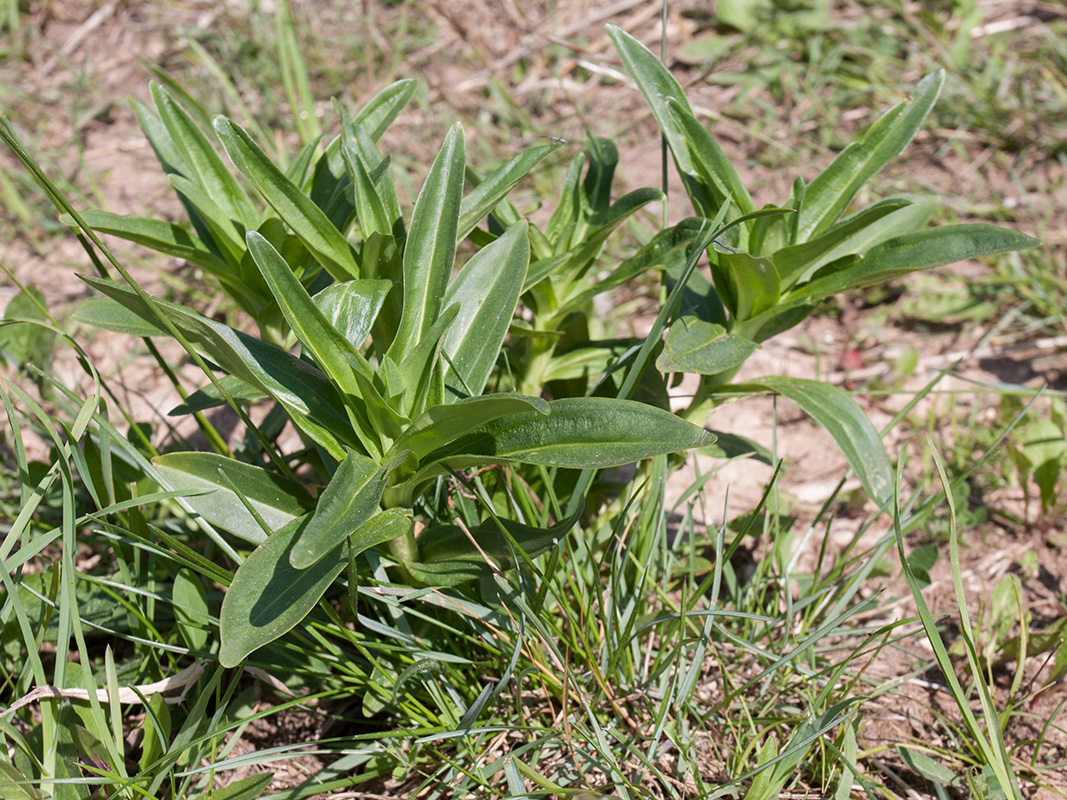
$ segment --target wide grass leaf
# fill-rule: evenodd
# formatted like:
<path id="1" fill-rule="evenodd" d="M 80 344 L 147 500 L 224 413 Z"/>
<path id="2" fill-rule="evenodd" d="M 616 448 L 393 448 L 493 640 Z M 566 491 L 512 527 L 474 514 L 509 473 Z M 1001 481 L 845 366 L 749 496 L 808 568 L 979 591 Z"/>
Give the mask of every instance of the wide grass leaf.
<path id="1" fill-rule="evenodd" d="M 237 169 L 252 183 L 283 220 L 303 242 L 335 280 L 340 281 L 359 278 L 360 271 L 348 242 L 317 205 L 285 176 L 283 172 L 270 160 L 241 127 L 224 117 L 216 115 L 214 122 L 216 133 Z"/>
<path id="2" fill-rule="evenodd" d="M 389 352 L 395 362 L 402 363 L 408 352 L 417 345 L 436 320 L 455 260 L 459 216 L 465 168 L 465 146 L 462 126 L 457 122 L 449 131 L 421 189 L 413 211 L 411 224 L 403 254 L 403 309 L 398 330 Z"/>
<path id="3" fill-rule="evenodd" d="M 220 663 L 228 669 L 237 666 L 246 656 L 289 631 L 303 620 L 348 563 L 341 542 L 329 554 L 306 569 L 292 567 L 290 558 L 293 547 L 310 522 L 310 515 L 295 521 L 271 536 L 253 552 L 237 570 L 222 604 L 220 619 L 221 646 L 219 656 Z M 379 513 L 355 533 L 353 545 L 359 552 L 405 534 L 411 527 L 411 519 L 399 508 Z"/>
<path id="4" fill-rule="evenodd" d="M 831 226 L 845 209 L 865 182 L 907 147 L 925 120 L 937 99 L 945 80 L 945 71 L 939 70 L 925 77 L 916 87 L 911 101 L 899 104 L 890 110 L 872 125 L 862 140 L 848 145 L 823 172 L 814 179 L 807 188 L 797 224 L 797 242 L 804 242 Z"/>
<path id="5" fill-rule="evenodd" d="M 789 398 L 827 430 L 845 457 L 864 489 L 875 502 L 881 505 L 891 501 L 893 490 L 892 468 L 879 434 L 867 416 L 849 394 L 837 387 L 818 381 L 774 376 L 730 387 L 730 391 L 758 391 L 764 388 Z"/>
<path id="6" fill-rule="evenodd" d="M 211 453 L 181 452 L 165 454 L 152 460 L 154 464 L 173 489 L 204 493 L 187 496 L 184 502 L 212 525 L 227 530 L 247 541 L 258 544 L 267 539 L 267 533 L 246 506 L 250 506 L 266 525 L 269 531 L 276 531 L 309 512 L 316 505 L 303 484 L 257 467 Z M 237 492 L 244 496 L 243 503 Z"/>
<path id="7" fill-rule="evenodd" d="M 740 366 L 757 348 L 756 343 L 741 336 L 728 334 L 723 326 L 703 321 L 693 314 L 681 318 L 672 325 L 665 340 L 664 347 L 656 362 L 656 368 L 662 372 L 682 372 L 715 375 Z"/>
<path id="8" fill-rule="evenodd" d="M 458 304 L 458 315 L 444 337 L 443 350 L 447 358 L 443 368 L 446 385 L 453 398 L 481 393 L 496 363 L 516 307 L 529 264 L 528 224 L 524 221 L 513 226 L 499 239 L 484 248 L 468 261 L 448 285 L 443 302 L 445 308 Z"/>
<path id="9" fill-rule="evenodd" d="M 306 569 L 327 555 L 375 514 L 385 488 L 388 470 L 372 459 L 354 452 L 349 452 L 339 466 L 319 499 L 312 517 L 292 546 L 289 558 L 294 569 Z"/>

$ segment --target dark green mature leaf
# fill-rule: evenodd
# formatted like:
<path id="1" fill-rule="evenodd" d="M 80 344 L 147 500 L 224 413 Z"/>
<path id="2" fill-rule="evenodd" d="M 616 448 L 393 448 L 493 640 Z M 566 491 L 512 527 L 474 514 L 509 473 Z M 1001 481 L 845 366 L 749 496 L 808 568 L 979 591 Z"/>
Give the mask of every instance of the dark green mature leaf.
<path id="1" fill-rule="evenodd" d="M 529 411 L 547 415 L 550 411 L 549 403 L 539 398 L 507 394 L 496 394 L 479 396 L 461 400 L 449 405 L 442 405 L 430 408 L 410 424 L 393 445 L 388 457 L 409 450 L 418 458 L 476 430 L 492 420 L 507 416 Z"/>
<path id="2" fill-rule="evenodd" d="M 872 126 L 861 141 L 850 144 L 835 159 L 807 188 L 797 227 L 797 242 L 804 242 L 830 227 L 837 219 L 863 184 L 906 148 L 922 125 L 937 99 L 945 79 L 945 71 L 939 70 L 925 77 L 916 87 L 911 101 L 899 104 L 891 109 Z"/>
<path id="3" fill-rule="evenodd" d="M 665 340 L 664 347 L 656 362 L 656 368 L 662 372 L 686 372 L 707 375 L 714 375 L 739 367 L 757 349 L 757 344 L 743 337 L 728 334 L 723 326 L 704 321 L 692 315 L 687 315 L 676 321 L 671 327 Z"/>
<path id="4" fill-rule="evenodd" d="M 210 453 L 182 452 L 158 456 L 152 461 L 163 477 L 173 489 L 205 493 L 185 498 L 185 503 L 211 524 L 229 531 L 244 540 L 259 544 L 268 537 L 263 528 L 238 497 L 233 488 L 237 488 L 271 531 L 278 530 L 310 511 L 316 505 L 307 490 L 302 484 L 257 467 Z"/>
<path id="5" fill-rule="evenodd" d="M 156 324 L 148 321 L 110 298 L 93 297 L 82 302 L 70 317 L 73 321 L 94 326 L 109 331 L 142 337 L 149 337 L 166 335 L 165 331 Z"/>
<path id="6" fill-rule="evenodd" d="M 284 221 L 338 282 L 360 277 L 360 272 L 349 245 L 339 230 L 333 225 L 320 208 L 278 169 L 240 126 L 221 116 L 215 116 L 214 123 L 216 133 L 237 169 L 251 182 Z"/>
<path id="7" fill-rule="evenodd" d="M 306 569 L 329 554 L 375 514 L 385 488 L 388 470 L 366 456 L 350 451 L 339 466 L 320 497 L 311 519 L 291 548 L 289 559 L 295 569 Z"/>
<path id="8" fill-rule="evenodd" d="M 461 200 L 457 239 L 462 241 L 485 216 L 491 212 L 517 183 L 548 155 L 558 149 L 559 144 L 549 144 L 526 149 L 514 156 L 481 181 Z"/>
<path id="9" fill-rule="evenodd" d="M 837 387 L 817 381 L 782 377 L 768 377 L 743 384 L 730 386 L 731 391 L 751 391 L 766 389 L 776 392 L 790 399 L 826 429 L 840 449 L 868 495 L 878 504 L 884 504 L 892 498 L 893 486 L 892 469 L 881 438 L 866 415 L 849 394 Z"/>
<path id="10" fill-rule="evenodd" d="M 151 323 L 157 324 L 157 313 L 165 315 L 203 353 L 225 370 L 249 384 L 260 388 L 282 405 L 294 423 L 335 457 L 343 458 L 345 446 L 357 448 L 361 446 L 352 434 L 350 421 L 341 413 L 343 403 L 332 384 L 314 367 L 279 348 L 204 317 L 189 309 L 151 297 L 151 308 L 131 288 L 103 279 L 83 277 L 85 281 Z"/>
<path id="11" fill-rule="evenodd" d="M 448 132 L 443 145 L 428 174 L 416 202 L 403 256 L 403 311 L 397 333 L 388 353 L 398 363 L 402 363 L 408 352 L 416 346 L 436 320 L 455 259 L 458 224 L 464 178 L 465 146 L 462 126 L 457 122 Z"/>
<path id="12" fill-rule="evenodd" d="M 224 405 L 228 402 L 213 384 L 207 384 L 191 394 L 180 404 L 176 406 L 168 412 L 168 416 L 179 416 L 193 413 Z M 242 380 L 231 375 L 224 375 L 218 380 L 235 401 L 258 402 L 266 399 L 270 396 L 259 388 L 248 384 Z"/>
<path id="13" fill-rule="evenodd" d="M 198 238 L 179 226 L 160 220 L 134 216 L 118 215 L 110 212 L 88 210 L 80 213 L 84 222 L 96 232 L 113 235 L 171 256 L 185 260 L 216 276 L 232 274 L 233 270 Z M 73 219 L 64 214 L 60 221 L 68 225 L 74 225 Z"/>
<path id="14" fill-rule="evenodd" d="M 881 283 L 920 269 L 1034 247 L 1041 243 L 1036 239 L 1016 231 L 983 224 L 965 224 L 926 229 L 894 238 L 873 248 L 861 259 L 852 266 L 812 281 L 799 289 L 796 295 L 811 299 L 828 296 L 848 290 Z"/>
<path id="15" fill-rule="evenodd" d="M 189 180 L 199 185 L 215 205 L 229 219 L 235 220 L 247 231 L 255 226 L 259 215 L 244 190 L 216 152 L 214 147 L 190 115 L 164 90 L 157 83 L 151 83 L 151 91 L 162 121 L 168 132 L 175 148 L 181 154 L 183 163 L 188 171 L 185 175 Z"/>
<path id="16" fill-rule="evenodd" d="M 555 546 L 574 528 L 581 511 L 549 528 L 532 527 L 508 519 L 488 520 L 470 529 L 470 536 L 457 526 L 449 525 L 428 528 L 419 537 L 420 563 L 407 566 L 416 578 L 430 584 L 459 585 L 491 573 L 494 568 L 509 569 L 521 555 L 516 552 L 511 540 L 518 544 L 527 557 L 534 558 Z M 501 524 L 509 532 L 510 539 L 500 529 Z M 493 567 L 485 558 L 491 559 Z"/>
<path id="17" fill-rule="evenodd" d="M 490 422 L 480 429 L 429 454 L 423 461 L 429 463 L 457 457 L 478 458 L 484 463 L 511 461 L 569 468 L 603 468 L 627 464 L 653 456 L 708 445 L 715 439 L 711 434 L 662 409 L 636 402 L 609 398 L 564 398 L 550 403 L 550 412 L 547 416 L 536 410 L 509 415 Z"/>
<path id="18" fill-rule="evenodd" d="M 522 221 L 508 230 L 501 238 L 481 250 L 465 264 L 449 284 L 443 302 L 445 308 L 458 304 L 458 316 L 444 337 L 443 351 L 448 356 L 443 369 L 447 389 L 446 400 L 481 393 L 497 361 L 524 282 L 529 262 L 528 223 Z"/>

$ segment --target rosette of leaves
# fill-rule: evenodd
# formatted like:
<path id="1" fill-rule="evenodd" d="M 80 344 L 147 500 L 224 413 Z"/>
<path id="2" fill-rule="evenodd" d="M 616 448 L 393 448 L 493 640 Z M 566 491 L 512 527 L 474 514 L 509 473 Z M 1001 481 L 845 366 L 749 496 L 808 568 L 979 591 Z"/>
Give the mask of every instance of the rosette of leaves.
<path id="1" fill-rule="evenodd" d="M 425 179 L 409 220 L 402 219 L 397 198 L 359 123 L 346 119 L 339 150 L 362 243 L 354 247 L 330 222 L 324 211 L 279 170 L 234 122 L 217 116 L 213 126 L 234 165 L 277 214 L 273 238 L 257 228 L 243 232 L 249 260 L 300 349 L 299 354 L 128 286 L 102 279 L 86 279 L 104 294 L 83 316 L 113 329 L 173 335 L 224 373 L 225 392 L 217 377 L 185 406 L 202 407 L 219 396 L 269 400 L 290 420 L 319 457 L 329 480 L 316 499 L 291 475 L 285 458 L 274 453 L 275 470 L 205 453 L 173 453 L 155 459 L 159 477 L 171 488 L 191 491 L 185 501 L 207 521 L 257 546 L 237 570 L 221 609 L 221 662 L 228 667 L 300 623 L 347 566 L 350 592 L 358 578 L 356 560 L 366 549 L 384 546 L 407 580 L 439 584 L 467 580 L 485 571 L 482 555 L 517 558 L 543 551 L 575 525 L 574 516 L 544 530 L 494 518 L 470 531 L 476 542 L 444 525 L 413 536 L 416 500 L 439 476 L 478 465 L 509 464 L 596 470 L 711 443 L 713 435 L 662 409 L 619 398 L 581 397 L 547 401 L 536 395 L 483 393 L 494 370 L 530 269 L 529 226 L 518 220 L 454 272 L 457 243 L 498 200 L 487 180 L 464 197 L 465 151 L 462 127 L 453 126 Z M 327 277 L 305 284 L 311 258 Z"/>
<path id="2" fill-rule="evenodd" d="M 788 396 L 831 432 L 870 495 L 881 503 L 891 498 L 891 471 L 883 447 L 865 415 L 845 392 L 819 382 L 776 377 L 730 385 L 739 368 L 762 342 L 798 324 L 814 312 L 822 300 L 838 293 L 883 283 L 921 269 L 1036 246 L 1037 239 L 984 223 L 924 227 L 937 204 L 936 198 L 913 195 L 894 196 L 860 209 L 850 207 L 859 189 L 909 144 L 933 107 L 945 78 L 941 70 L 926 77 L 914 88 L 911 99 L 892 107 L 809 184 L 798 178 L 788 199 L 780 206 L 766 206 L 762 215 L 720 146 L 694 113 L 679 83 L 652 52 L 619 28 L 609 24 L 608 32 L 656 119 L 695 213 L 709 219 L 725 210 L 725 221 L 735 224 L 707 248 L 710 276 L 694 271 L 686 282 L 680 308 L 665 338 L 656 366 L 665 373 L 700 373 L 700 388 L 685 417 L 701 424 L 722 396 L 770 390 Z M 669 280 L 678 280 L 682 268 L 675 263 L 667 272 Z"/>

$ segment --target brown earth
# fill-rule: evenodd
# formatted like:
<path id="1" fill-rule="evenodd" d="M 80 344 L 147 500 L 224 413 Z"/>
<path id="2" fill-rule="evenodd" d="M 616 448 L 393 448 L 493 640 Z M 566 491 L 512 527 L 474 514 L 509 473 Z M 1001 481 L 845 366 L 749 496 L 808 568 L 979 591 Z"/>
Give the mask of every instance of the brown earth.
<path id="1" fill-rule="evenodd" d="M 653 122 L 638 92 L 620 70 L 602 25 L 612 21 L 653 46 L 660 40 L 659 4 L 645 0 L 560 3 L 550 16 L 542 5 L 506 0 L 452 0 L 397 4 L 365 1 L 366 19 L 349 3 L 293 2 L 294 13 L 315 44 L 310 59 L 317 86 L 351 104 L 399 76 L 419 76 L 426 88 L 391 130 L 385 148 L 416 164 L 429 163 L 447 121 L 464 120 L 472 158 L 498 156 L 532 144 L 530 129 L 580 142 L 586 129 L 618 140 L 623 157 L 618 192 L 660 183 L 660 149 Z M 148 101 L 146 62 L 161 66 L 210 98 L 219 97 L 189 42 L 205 42 L 222 56 L 242 53 L 235 40 L 264 36 L 273 3 L 261 3 L 254 13 L 239 2 L 32 2 L 22 28 L 8 38 L 15 54 L 0 65 L 3 110 L 50 172 L 84 193 L 81 206 L 180 218 L 180 209 L 125 101 L 126 94 Z M 835 316 L 819 317 L 765 345 L 746 365 L 741 379 L 769 375 L 817 376 L 853 387 L 888 374 L 897 355 L 910 346 L 918 352 L 918 367 L 887 396 L 861 396 L 877 428 L 885 424 L 939 370 L 963 355 L 962 365 L 887 438 L 891 454 L 906 448 L 917 456 L 926 419 L 934 419 L 941 447 L 953 447 L 953 424 L 989 423 L 997 418 L 996 398 L 974 393 L 975 382 L 1063 385 L 1063 341 L 1048 337 L 1018 351 L 996 338 L 984 340 L 997 320 L 923 329 L 901 313 L 902 299 L 873 313 L 857 300 L 845 300 Z M 941 145 L 954 131 L 930 130 L 889 171 L 878 191 L 923 190 L 942 194 L 965 217 L 997 203 L 1020 210 L 1020 219 L 1063 219 L 1067 193 L 1063 161 L 1033 151 L 1014 157 L 977 138 L 954 137 L 952 150 Z M 796 173 L 810 179 L 832 154 L 823 144 L 802 144 L 796 134 L 814 129 L 812 98 L 795 96 L 793 104 L 748 96 L 704 82 L 699 67 L 673 64 L 696 109 L 714 121 L 716 134 L 760 205 L 785 197 Z M 1065 614 L 1067 562 L 1058 520 L 1045 525 L 993 524 L 964 532 L 962 567 L 972 617 L 1008 573 L 1017 575 L 1036 623 L 1048 624 Z M 786 403 L 751 397 L 717 409 L 709 426 L 754 438 L 787 460 L 780 490 L 793 499 L 793 510 L 812 517 L 845 474 L 845 463 L 827 435 Z M 62 313 L 90 294 L 74 274 L 91 270 L 76 240 L 28 227 L 14 212 L 1 212 L 0 259 L 17 278 L 42 290 L 53 312 Z M 866 746 L 911 739 L 950 745 L 942 719 L 958 717 L 937 676 L 923 675 L 904 684 L 911 706 L 894 694 L 865 728 Z M 158 419 L 177 399 L 163 375 L 126 338 L 93 333 L 86 348 L 98 369 L 128 394 L 120 397 L 137 419 Z M 723 467 L 708 486 L 706 524 L 720 524 L 727 487 L 730 517 L 754 506 L 772 472 L 769 467 L 744 460 Z M 264 126 L 288 124 L 275 75 L 240 76 L 239 60 L 227 63 L 244 101 Z M 1031 699 L 1006 732 L 1023 759 L 1039 725 L 1067 701 L 1063 681 Z M 295 719 L 270 717 L 247 732 L 237 751 L 315 738 L 321 731 L 311 714 Z M 180 266 L 116 243 L 115 250 L 152 291 L 166 292 Z M 321 53 L 348 52 L 367 36 L 389 67 L 372 76 L 357 58 L 347 74 L 327 71 Z M 668 52 L 674 52 L 700 32 L 699 2 L 673 4 L 667 24 Z M 935 614 L 958 615 L 946 559 L 938 561 L 927 601 Z M 1025 521 L 1039 519 L 1039 510 L 1010 485 L 982 501 Z M 872 510 L 837 504 L 831 546 L 843 547 Z M 1012 20 L 1034 4 L 986 3 L 984 21 Z M 911 655 L 898 653 L 878 660 L 871 668 L 887 677 L 910 669 Z M 832 121 L 846 135 L 869 124 L 875 111 L 857 110 Z M 296 783 L 317 764 L 311 755 L 287 767 L 275 788 Z M 780 116 L 750 136 L 757 100 L 776 103 Z M 882 622 L 915 615 L 911 601 L 881 607 Z M 1024 684 L 1034 686 L 1050 665 L 1037 656 L 1025 666 Z M 1053 224 L 1042 232 L 1047 247 L 1063 251 L 1067 230 Z M 68 350 L 58 360 L 70 382 L 87 387 Z M 975 281 L 990 273 L 984 264 L 954 266 L 951 273 Z M 1064 759 L 1063 723 L 1048 736 L 1049 749 Z M 43 215 L 44 199 L 18 184 L 26 202 Z M 996 680 L 1003 700 L 1014 665 L 1006 665 Z M 494 84 L 504 86 L 514 105 L 492 101 Z M 1067 774 L 1045 775 L 1061 794 L 1067 793 Z M 887 581 L 886 591 L 904 599 L 908 594 L 899 579 Z M 678 497 L 691 472 L 682 471 L 671 488 Z M 0 167 L 9 176 L 19 169 L 5 152 Z M 0 306 L 16 293 L 11 285 L 0 285 Z M 881 536 L 890 523 L 882 518 L 867 535 Z M 529 203 L 537 197 L 520 187 L 515 201 Z M 894 791 L 928 793 L 929 788 L 900 785 Z M 901 84 L 915 83 L 920 74 L 896 75 Z M 861 7 L 844 6 L 842 14 L 866 13 Z M 672 216 L 683 214 L 682 202 L 674 201 Z M 1033 218 L 1022 212 L 1041 204 Z M 333 113 L 323 100 L 324 121 Z"/>

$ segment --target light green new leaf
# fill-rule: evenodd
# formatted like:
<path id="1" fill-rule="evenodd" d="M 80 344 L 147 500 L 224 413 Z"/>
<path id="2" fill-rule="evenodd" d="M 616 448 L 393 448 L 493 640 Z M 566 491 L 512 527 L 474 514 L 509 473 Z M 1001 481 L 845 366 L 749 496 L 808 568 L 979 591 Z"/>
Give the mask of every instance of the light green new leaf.
<path id="1" fill-rule="evenodd" d="M 181 452 L 167 454 L 154 458 L 152 462 L 173 489 L 204 493 L 186 497 L 184 502 L 212 525 L 227 530 L 245 540 L 259 544 L 267 538 L 263 528 L 233 490 L 235 486 L 271 531 L 278 530 L 314 508 L 314 502 L 304 485 L 257 467 L 210 453 Z"/>
<path id="2" fill-rule="evenodd" d="M 490 421 L 503 417 L 529 411 L 545 415 L 551 411 L 548 402 L 539 398 L 507 394 L 496 394 L 479 396 L 461 400 L 449 405 L 440 405 L 428 409 L 408 426 L 389 451 L 389 458 L 408 449 L 420 460 L 426 454 L 476 430 Z"/>
<path id="3" fill-rule="evenodd" d="M 458 315 L 444 337 L 443 352 L 448 356 L 443 368 L 448 393 L 446 399 L 481 394 L 496 363 L 524 283 L 529 262 L 528 223 L 523 221 L 512 227 L 499 239 L 481 250 L 465 264 L 449 284 L 443 302 L 445 308 L 458 304 Z"/>
<path id="4" fill-rule="evenodd" d="M 222 260 L 197 237 L 178 226 L 161 220 L 134 216 L 126 216 L 104 211 L 87 210 L 80 213 L 84 222 L 96 232 L 116 236 L 154 250 L 189 262 L 216 276 L 229 275 L 233 272 L 229 264 Z M 63 214 L 60 221 L 68 225 L 74 225 L 73 218 Z"/>
<path id="5" fill-rule="evenodd" d="M 703 321 L 691 314 L 681 318 L 672 325 L 665 340 L 663 349 L 656 362 L 656 368 L 662 372 L 683 372 L 714 375 L 739 367 L 757 349 L 757 343 L 740 336 L 728 334 L 723 326 Z"/>
<path id="6" fill-rule="evenodd" d="M 774 307 L 780 298 L 780 287 L 778 274 L 773 264 L 769 259 L 753 256 L 750 253 L 714 243 L 715 257 L 711 265 L 715 288 L 736 321 L 744 321 Z"/>
<path id="7" fill-rule="evenodd" d="M 823 172 L 814 179 L 807 188 L 797 227 L 797 242 L 804 242 L 830 227 L 846 208 L 861 186 L 907 147 L 925 120 L 937 99 L 945 79 L 944 70 L 938 70 L 922 79 L 913 92 L 913 100 L 897 105 L 875 122 L 861 141 L 848 145 Z"/>
<path id="8" fill-rule="evenodd" d="M 514 156 L 481 181 L 461 201 L 457 240 L 463 240 L 477 224 L 501 202 L 515 184 L 531 171 L 534 166 L 559 147 L 556 143 L 527 149 Z"/>
<path id="9" fill-rule="evenodd" d="M 429 454 L 424 460 L 426 464 L 456 457 L 481 459 L 482 463 L 511 461 L 569 468 L 604 468 L 631 463 L 653 456 L 707 445 L 714 441 L 713 435 L 667 411 L 641 403 L 611 398 L 563 398 L 552 402 L 548 416 L 535 409 L 493 420 L 478 430 Z"/>
<path id="10" fill-rule="evenodd" d="M 205 355 L 225 370 L 247 383 L 263 390 L 283 406 L 294 423 L 337 458 L 344 457 L 344 446 L 360 448 L 359 442 L 352 438 L 350 421 L 341 413 L 343 404 L 333 385 L 314 367 L 279 348 L 202 316 L 192 310 L 151 297 L 151 308 L 131 288 L 103 279 L 83 277 L 85 281 L 151 323 L 156 324 L 157 313 L 165 315 Z"/>
<path id="11" fill-rule="evenodd" d="M 278 214 L 315 256 L 336 281 L 342 281 L 360 277 L 360 272 L 350 247 L 342 234 L 330 221 L 319 207 L 278 169 L 240 126 L 221 116 L 215 116 L 214 121 L 215 131 L 237 169 L 251 182 Z"/>
<path id="12" fill-rule="evenodd" d="M 293 522 L 268 538 L 238 568 L 223 602 L 220 615 L 221 646 L 219 656 L 220 663 L 228 669 L 237 666 L 246 656 L 289 631 L 304 619 L 346 565 L 342 544 L 338 543 L 332 552 L 306 569 L 293 568 L 290 553 L 310 522 L 310 515 Z M 412 522 L 399 508 L 377 514 L 356 533 L 356 546 L 360 551 L 405 534 Z"/>
<path id="13" fill-rule="evenodd" d="M 188 170 L 185 177 L 199 185 L 211 200 L 227 218 L 238 221 L 246 231 L 255 227 L 259 215 L 247 195 L 194 120 L 170 95 L 157 84 L 151 83 L 151 91 L 162 121 L 168 132 L 174 146 L 181 154 L 184 165 Z"/>
<path id="14" fill-rule="evenodd" d="M 366 339 L 389 292 L 393 286 L 392 281 L 377 279 L 365 279 L 332 284 L 316 294 L 312 299 L 329 323 L 350 343 L 358 349 Z"/>
<path id="15" fill-rule="evenodd" d="M 848 393 L 837 387 L 818 381 L 775 376 L 730 387 L 731 391 L 749 391 L 765 389 L 781 394 L 791 400 L 827 430 L 845 457 L 864 489 L 875 502 L 881 505 L 891 500 L 893 490 L 892 469 L 881 438 L 867 416 Z"/>
<path id="16" fill-rule="evenodd" d="M 353 186 L 356 211 L 360 231 L 364 239 L 374 233 L 390 235 L 392 230 L 392 223 L 383 201 L 362 159 L 354 146 L 346 142 L 340 147 Z"/>
<path id="17" fill-rule="evenodd" d="M 455 259 L 459 215 L 464 177 L 465 145 L 462 126 L 457 122 L 447 133 L 444 143 L 429 172 L 417 199 L 403 255 L 403 309 L 398 330 L 388 354 L 398 363 L 402 363 L 407 355 L 420 341 L 436 320 Z"/>
<path id="18" fill-rule="evenodd" d="M 404 396 L 403 411 L 410 419 L 418 416 L 428 407 L 444 403 L 443 367 L 440 356 L 444 336 L 450 328 L 459 312 L 459 305 L 453 304 L 445 309 L 425 334 L 423 338 L 407 355 L 399 370 L 404 386 Z"/>
<path id="19" fill-rule="evenodd" d="M 881 283 L 914 271 L 964 260 L 1031 248 L 1041 243 L 1037 240 L 1019 232 L 984 224 L 964 224 L 925 229 L 891 239 L 871 249 L 865 256 L 850 267 L 816 279 L 800 288 L 796 294 L 812 300 L 848 290 Z"/>
<path id="20" fill-rule="evenodd" d="M 318 500 L 314 513 L 290 550 L 289 562 L 296 569 L 306 569 L 333 551 L 376 513 L 386 485 L 388 470 L 369 457 L 350 451 L 341 463 Z"/>
<path id="21" fill-rule="evenodd" d="M 361 107 L 353 120 L 365 129 L 373 141 L 378 141 L 410 100 L 417 86 L 417 81 L 409 78 L 397 81 L 383 88 Z"/>

